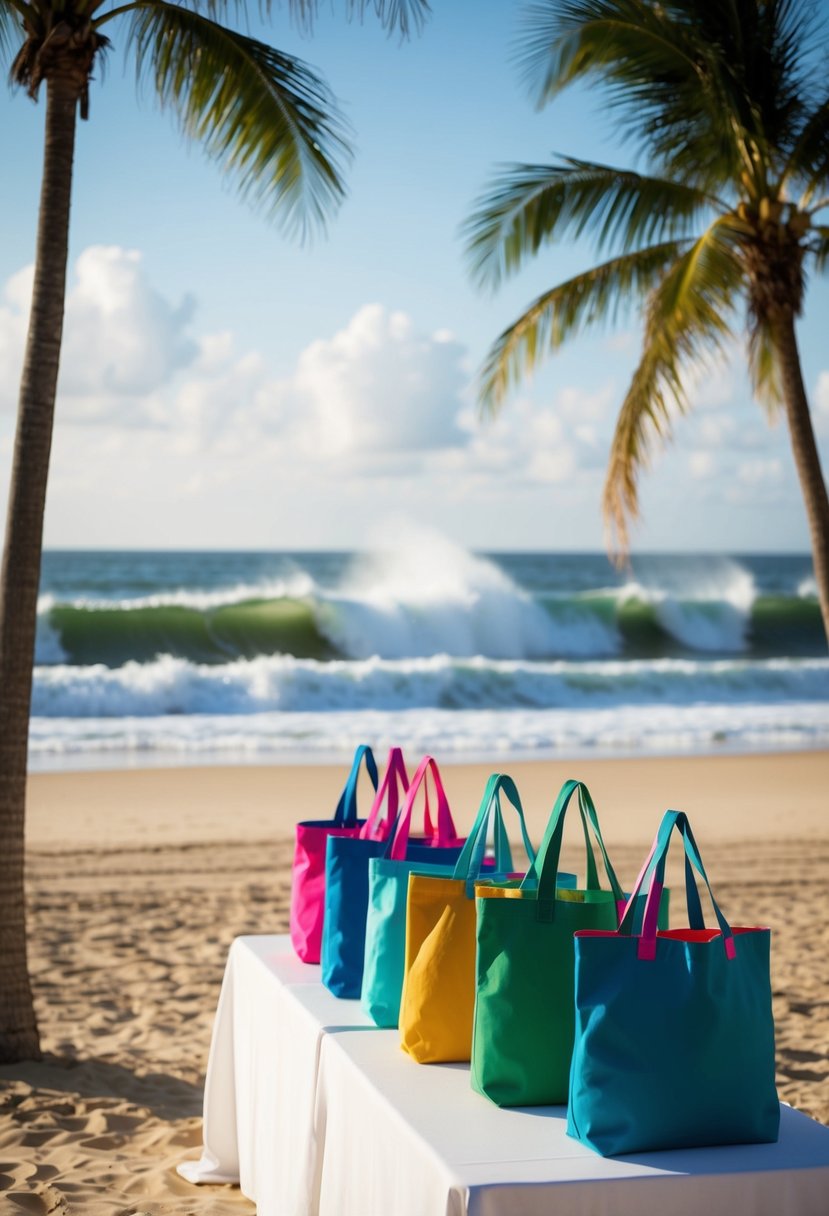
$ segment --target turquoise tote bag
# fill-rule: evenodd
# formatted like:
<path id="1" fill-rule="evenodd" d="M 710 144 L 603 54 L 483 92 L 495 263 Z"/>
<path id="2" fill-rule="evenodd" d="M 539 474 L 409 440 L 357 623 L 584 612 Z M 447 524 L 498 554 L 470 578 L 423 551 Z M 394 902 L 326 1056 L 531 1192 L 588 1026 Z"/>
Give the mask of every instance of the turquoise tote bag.
<path id="1" fill-rule="evenodd" d="M 759 927 L 730 927 L 716 902 L 686 815 L 669 810 L 663 820 L 617 931 L 577 932 L 575 939 L 575 1033 L 568 1112 L 568 1134 L 604 1155 L 777 1140 L 780 1106 L 775 1087 L 774 1033 L 770 981 L 770 929 Z M 708 889 L 718 928 L 705 929 L 697 892 L 689 898 L 689 928 L 657 932 L 656 910 L 664 882 L 665 858 L 674 829 L 682 836 L 686 857 L 686 883 L 693 883 L 692 866 Z M 646 888 L 647 897 L 640 935 L 634 933 L 633 908 L 637 894 Z"/>
<path id="2" fill-rule="evenodd" d="M 455 863 L 462 854 L 459 846 L 451 857 L 448 849 L 440 849 L 435 855 L 435 864 L 429 864 L 422 851 L 416 859 L 407 858 L 406 848 L 411 808 L 420 780 L 420 769 L 414 778 L 394 837 L 381 857 L 369 861 L 369 902 L 366 923 L 365 953 L 361 996 L 363 1007 L 378 1027 L 397 1028 L 405 966 L 406 910 L 409 874 L 414 872 L 449 878 L 455 873 Z M 498 801 L 496 806 L 494 867 L 484 873 L 509 873 L 513 867 L 512 856 Z M 478 817 L 463 851 L 471 856 L 482 813 L 488 810 L 499 775 L 493 773 L 488 782 Z M 430 761 L 438 797 L 444 796 L 439 772 L 434 761 Z M 480 852 L 485 846 L 486 831 Z"/>

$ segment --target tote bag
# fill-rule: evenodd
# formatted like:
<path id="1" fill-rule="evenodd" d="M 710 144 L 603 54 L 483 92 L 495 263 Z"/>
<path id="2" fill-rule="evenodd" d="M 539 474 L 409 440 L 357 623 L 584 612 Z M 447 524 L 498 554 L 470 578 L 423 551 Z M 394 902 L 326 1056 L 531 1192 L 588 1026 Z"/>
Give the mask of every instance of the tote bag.
<path id="1" fill-rule="evenodd" d="M 322 980 L 336 996 L 358 999 L 361 993 L 368 900 L 368 865 L 371 858 L 381 855 L 396 821 L 399 794 L 395 782 L 389 779 L 389 810 L 384 820 L 380 820 L 378 809 L 385 799 L 385 788 L 381 785 L 372 812 L 357 839 L 331 838 L 327 844 L 325 914 L 322 945 Z M 427 803 L 424 819 L 424 837 L 409 840 L 406 853 L 410 859 L 436 858 L 442 849 L 455 849 L 459 841 L 448 803 L 444 800 L 438 807 L 437 821 L 433 826 Z M 398 753 L 401 790 L 407 792 L 408 782 L 399 749 L 393 749 Z M 390 758 L 388 777 L 393 766 Z"/>
<path id="2" fill-rule="evenodd" d="M 405 967 L 406 908 L 409 875 L 414 872 L 451 878 L 464 841 L 459 841 L 456 848 L 431 850 L 431 855 L 422 849 L 414 856 L 411 844 L 407 852 L 408 831 L 412 805 L 422 776 L 431 765 L 438 799 L 445 797 L 437 764 L 427 756 L 412 781 L 404 810 L 394 836 L 381 857 L 369 861 L 369 896 L 361 999 L 364 1008 L 378 1027 L 397 1028 Z M 494 870 L 509 872 L 512 868 L 512 857 L 499 807 L 496 831 Z"/>
<path id="3" fill-rule="evenodd" d="M 325 853 L 327 840 L 330 835 L 356 836 L 364 821 L 357 817 L 357 788 L 360 771 L 364 762 L 375 791 L 378 783 L 377 765 L 370 745 L 361 745 L 356 748 L 351 770 L 333 816 L 327 820 L 310 820 L 297 823 L 292 875 L 290 914 L 290 937 L 298 958 L 307 963 L 319 964 L 324 909 Z"/>
<path id="4" fill-rule="evenodd" d="M 483 885 L 477 886 L 477 962 L 471 1074 L 472 1087 L 501 1106 L 557 1104 L 566 1102 L 574 1028 L 573 997 L 574 933 L 578 928 L 616 928 L 623 894 L 605 847 L 592 797 L 584 783 L 569 779 L 561 788 L 534 865 L 518 888 Z M 585 838 L 587 876 L 585 889 L 563 889 L 557 873 L 566 812 L 576 792 Z M 601 890 L 590 841 L 591 831 L 599 847 L 611 890 Z"/>
<path id="5" fill-rule="evenodd" d="M 489 781 L 472 831 L 450 878 L 413 873 L 409 877 L 406 920 L 405 972 L 399 1020 L 401 1047 L 419 1063 L 470 1060 L 475 978 L 475 916 L 474 887 L 482 867 L 489 824 L 499 807 L 502 790 L 518 814 L 524 846 L 530 860 L 535 854 L 528 837 L 520 798 L 512 778 L 498 773 Z"/>
<path id="6" fill-rule="evenodd" d="M 726 1144 L 775 1142 L 779 1131 L 779 1104 L 775 1086 L 774 1034 L 770 979 L 770 929 L 757 927 L 730 927 L 716 902 L 686 815 L 672 810 L 665 815 L 634 892 L 648 890 L 641 935 L 632 934 L 632 898 L 616 932 L 578 933 L 575 940 L 575 988 L 576 1020 L 567 1132 L 603 1155 Z M 704 929 L 697 891 L 689 902 L 690 927 L 657 933 L 655 910 L 664 878 L 665 858 L 674 828 L 681 834 L 686 854 L 686 881 L 694 885 L 691 865 L 701 877 L 710 895 L 718 929 Z"/>
<path id="7" fill-rule="evenodd" d="M 331 835 L 326 842 L 324 908 L 321 948 L 321 981 L 336 995 L 342 997 L 359 996 L 362 967 L 367 899 L 367 870 L 369 857 L 380 854 L 395 823 L 401 799 L 408 789 L 409 782 L 402 750 L 394 746 L 389 752 L 386 767 L 368 816 L 357 832 L 346 835 Z"/>

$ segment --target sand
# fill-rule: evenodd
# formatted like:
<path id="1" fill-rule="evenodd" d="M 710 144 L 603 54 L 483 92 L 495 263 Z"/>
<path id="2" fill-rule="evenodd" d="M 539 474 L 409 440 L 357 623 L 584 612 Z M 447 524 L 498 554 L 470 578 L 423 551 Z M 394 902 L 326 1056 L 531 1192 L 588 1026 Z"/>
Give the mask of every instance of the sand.
<path id="1" fill-rule="evenodd" d="M 30 780 L 28 835 L 30 961 L 45 1058 L 41 1063 L 0 1067 L 0 1212 L 113 1216 L 180 1214 L 214 1216 L 253 1211 L 253 1206 L 232 1187 L 192 1188 L 174 1173 L 177 1161 L 199 1155 L 202 1084 L 216 1002 L 229 944 L 240 933 L 286 931 L 293 821 L 331 813 L 344 775 L 338 767 L 217 768 L 38 775 Z M 780 1097 L 829 1123 L 829 754 L 506 764 L 520 785 L 534 834 L 538 836 L 563 778 L 583 776 L 593 791 L 621 881 L 632 882 L 665 805 L 680 806 L 690 813 L 720 903 L 733 922 L 773 926 L 773 983 Z M 489 769 L 477 765 L 445 767 L 444 777 L 458 823 L 469 825 Z M 564 862 L 579 869 L 578 828 L 572 824 Z M 682 872 L 672 863 L 669 879 L 676 884 Z"/>

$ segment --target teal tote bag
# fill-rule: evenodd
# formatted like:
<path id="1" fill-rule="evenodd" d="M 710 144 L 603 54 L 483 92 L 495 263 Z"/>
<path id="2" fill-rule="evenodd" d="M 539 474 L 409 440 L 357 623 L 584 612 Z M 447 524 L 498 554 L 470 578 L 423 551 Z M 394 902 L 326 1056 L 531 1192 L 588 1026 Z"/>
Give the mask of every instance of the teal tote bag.
<path id="1" fill-rule="evenodd" d="M 412 805 L 422 776 L 431 766 L 438 800 L 445 798 L 438 768 L 434 761 L 427 756 L 414 777 L 394 836 L 381 857 L 369 861 L 369 896 L 361 999 L 364 1008 L 378 1027 L 397 1028 L 405 967 L 406 910 L 409 875 L 414 872 L 447 878 L 452 877 L 461 852 L 460 846 L 455 850 L 441 849 L 434 853 L 435 862 L 431 863 L 422 849 L 414 859 L 407 847 Z M 511 852 L 498 803 L 496 815 L 494 869 L 486 872 L 509 873 L 513 866 Z M 464 848 L 464 852 L 471 852 L 482 812 L 489 807 L 490 794 L 499 775 L 494 774 L 489 780 L 478 817 Z"/>
<path id="2" fill-rule="evenodd" d="M 519 887 L 485 883 L 477 886 L 477 944 L 476 985 L 470 1078 L 473 1088 L 503 1107 L 566 1103 L 574 1026 L 573 999 L 573 936 L 577 929 L 615 929 L 623 893 L 606 851 L 592 798 L 585 784 L 571 779 L 563 785 L 552 812 L 536 860 Z M 585 889 L 564 889 L 558 871 L 566 810 L 576 792 L 585 837 L 587 878 Z M 601 889 L 590 841 L 591 831 L 599 847 L 611 889 Z"/>
<path id="3" fill-rule="evenodd" d="M 730 1144 L 772 1142 L 778 1138 L 779 1104 L 775 1086 L 774 1034 L 770 979 L 770 929 L 757 927 L 730 927 L 716 902 L 686 815 L 672 810 L 665 815 L 617 932 L 578 932 L 575 941 L 575 1023 L 567 1133 L 603 1155 Z M 704 929 L 697 891 L 689 900 L 689 928 L 658 932 L 655 912 L 664 879 L 665 858 L 674 829 L 681 833 L 686 855 L 686 883 L 694 884 L 692 866 L 708 889 L 718 928 Z M 640 935 L 634 933 L 632 909 L 635 896 L 646 888 L 648 892 Z"/>

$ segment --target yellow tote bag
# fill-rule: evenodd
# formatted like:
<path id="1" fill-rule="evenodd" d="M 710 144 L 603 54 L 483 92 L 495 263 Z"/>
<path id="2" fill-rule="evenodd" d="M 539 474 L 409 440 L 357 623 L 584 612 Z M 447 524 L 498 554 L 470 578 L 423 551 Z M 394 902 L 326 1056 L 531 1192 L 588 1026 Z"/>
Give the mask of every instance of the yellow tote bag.
<path id="1" fill-rule="evenodd" d="M 474 885 L 482 869 L 490 820 L 494 823 L 496 851 L 495 871 L 483 870 L 487 877 L 503 876 L 512 870 L 512 860 L 501 817 L 500 794 L 502 788 L 518 813 L 525 848 L 531 861 L 535 855 L 527 834 L 520 799 L 512 778 L 495 773 L 489 778 L 478 816 L 451 878 L 413 873 L 408 878 L 405 972 L 399 1023 L 402 1048 L 419 1063 L 470 1061 L 475 993 L 476 916 Z"/>

